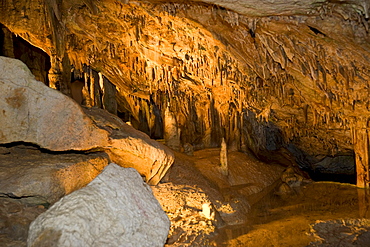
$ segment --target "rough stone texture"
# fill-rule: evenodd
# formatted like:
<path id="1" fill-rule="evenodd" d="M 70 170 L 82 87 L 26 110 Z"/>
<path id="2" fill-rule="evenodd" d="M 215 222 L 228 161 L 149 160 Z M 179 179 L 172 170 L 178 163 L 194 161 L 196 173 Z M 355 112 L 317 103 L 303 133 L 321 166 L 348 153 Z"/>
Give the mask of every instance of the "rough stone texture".
<path id="1" fill-rule="evenodd" d="M 170 224 L 168 218 L 153 195 L 150 187 L 143 182 L 139 174 L 132 168 L 122 168 L 115 164 L 109 164 L 104 171 L 87 186 L 64 197 L 36 219 L 30 226 L 27 246 L 48 246 L 52 245 L 59 246 L 127 246 L 163 246 L 166 240 Z"/>
<path id="2" fill-rule="evenodd" d="M 163 183 L 152 187 L 154 196 L 155 196 L 168 216 L 171 222 L 171 225 L 166 246 L 207 246 L 209 239 L 215 232 L 218 226 L 222 226 L 223 222 L 218 213 L 213 207 L 208 195 L 201 189 L 199 187 L 186 185 L 178 185 L 171 183 Z M 208 219 L 203 212 L 203 205 L 209 205 L 211 211 Z"/>
<path id="3" fill-rule="evenodd" d="M 86 150 L 107 145 L 107 132 L 96 127 L 91 120 L 83 112 L 81 107 L 68 97 L 36 80 L 25 64 L 18 60 L 4 57 L 0 57 L 0 90 L 1 94 L 0 101 L 0 144 L 23 141 L 36 144 L 43 148 L 55 151 L 76 150 Z"/>
<path id="4" fill-rule="evenodd" d="M 370 220 L 366 219 L 338 219 L 340 220 L 319 221 L 311 225 L 311 235 L 315 237 L 316 241 L 310 243 L 308 246 L 317 247 L 344 246 L 342 247 L 356 246 L 360 246 L 364 247 L 369 246 L 370 240 Z"/>
<path id="5" fill-rule="evenodd" d="M 99 127 L 106 130 L 109 134 L 109 138 L 108 145 L 104 149 L 109 155 L 112 161 L 124 167 L 133 167 L 142 175 L 146 177 L 146 182 L 149 184 L 156 184 L 160 181 L 172 164 L 174 160 L 173 152 L 168 148 L 162 144 L 151 139 L 150 137 L 127 124 L 122 122 L 118 117 L 98 108 L 89 108 L 84 111 L 94 122 Z"/>
<path id="6" fill-rule="evenodd" d="M 108 156 L 104 153 L 78 154 L 53 154 L 43 153 L 34 148 L 20 145 L 9 148 L 0 147 L 0 196 L 6 196 L 16 198 L 21 198 L 22 201 L 33 204 L 53 204 L 65 195 L 83 187 L 93 180 L 103 169 L 108 163 Z"/>
<path id="7" fill-rule="evenodd" d="M 317 163 L 312 166 L 313 170 L 316 171 L 323 173 L 330 174 L 339 174 L 354 175 L 355 173 L 355 161 L 353 156 L 339 156 L 335 157 L 326 157 L 321 161 Z"/>
<path id="8" fill-rule="evenodd" d="M 311 13 L 317 9 L 323 7 L 329 1 L 321 0 L 282 0 L 278 1 L 264 0 L 243 0 L 239 1 L 231 0 L 197 0 L 195 1 L 208 3 L 218 5 L 236 12 L 250 16 L 260 16 L 283 15 L 294 15 L 301 14 L 306 15 Z M 367 17 L 369 16 L 370 4 L 365 0 L 350 0 L 343 3 L 353 6 L 358 11 L 362 13 Z M 181 0 L 177 1 L 181 3 Z M 160 1 L 162 0 L 155 0 Z"/>
<path id="9" fill-rule="evenodd" d="M 211 181 L 200 173 L 195 167 L 195 162 L 200 156 L 190 156 L 175 152 L 176 158 L 174 164 L 170 169 L 166 177 L 167 182 L 152 186 L 153 192 L 167 214 L 171 221 L 171 226 L 166 246 L 213 246 L 210 241 L 217 233 L 220 228 L 229 225 L 239 225 L 247 223 L 247 214 L 250 207 L 245 197 L 240 195 L 237 190 L 229 190 L 233 194 L 232 198 L 223 195 L 219 188 Z M 219 152 L 210 154 L 209 158 L 214 160 L 215 156 L 219 157 Z"/>
<path id="10" fill-rule="evenodd" d="M 0 197 L 0 242 L 2 247 L 26 247 L 27 245 L 26 241 L 27 241 L 28 230 L 30 224 L 37 216 L 46 211 L 44 207 L 40 205 L 27 205 L 23 203 L 17 199 L 4 198 Z"/>
<path id="11" fill-rule="evenodd" d="M 33 143 L 53 151 L 76 150 L 89 150 L 93 149 L 106 150 L 110 155 L 112 160 L 122 166 L 136 168 L 141 174 L 147 178 L 147 182 L 151 184 L 157 184 L 172 164 L 174 158 L 172 152 L 166 147 L 151 139 L 146 135 L 129 126 L 113 115 L 103 110 L 95 109 L 83 109 L 74 101 L 57 91 L 47 87 L 35 79 L 27 68 L 21 61 L 0 56 L 0 92 L 2 96 L 0 100 L 0 127 L 0 143 L 8 143 L 21 141 Z"/>

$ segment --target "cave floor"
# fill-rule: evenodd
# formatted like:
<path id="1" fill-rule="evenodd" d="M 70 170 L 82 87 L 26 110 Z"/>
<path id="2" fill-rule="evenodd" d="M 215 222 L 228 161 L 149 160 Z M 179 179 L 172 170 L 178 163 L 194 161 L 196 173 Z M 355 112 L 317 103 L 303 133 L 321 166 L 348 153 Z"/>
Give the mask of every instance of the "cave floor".
<path id="1" fill-rule="evenodd" d="M 353 185 L 330 182 L 315 182 L 302 187 L 291 195 L 280 196 L 272 193 L 265 197 L 252 207 L 248 215 L 248 221 L 245 225 L 231 226 L 222 229 L 214 240 L 215 246 L 332 246 L 370 246 L 370 236 L 369 232 L 370 226 L 370 215 L 369 208 L 370 208 L 368 191 L 358 189 Z M 314 227 L 315 223 L 326 225 L 321 228 Z"/>
<path id="2" fill-rule="evenodd" d="M 164 210 L 168 213 L 173 229 L 166 246 L 314 246 L 370 246 L 370 192 L 366 190 L 357 188 L 353 185 L 333 182 L 317 182 L 307 183 L 287 193 L 279 193 L 276 182 L 267 181 L 274 174 L 281 174 L 283 168 L 274 164 L 267 165 L 258 161 L 253 157 L 237 152 L 229 152 L 230 173 L 227 181 L 216 168 L 219 163 L 219 149 L 209 149 L 195 152 L 194 156 L 189 156 L 176 152 L 176 161 L 170 171 L 168 181 L 152 187 L 157 199 L 163 203 Z M 6 198 L 4 196 L 0 198 L 0 246 L 26 246 L 27 233 L 30 222 L 47 209 L 42 205 L 28 205 L 18 199 Z M 211 219 L 204 217 L 202 206 L 212 202 L 223 217 L 222 221 L 218 215 Z M 262 196 L 252 202 L 249 194 L 256 190 Z M 262 178 L 267 179 L 264 189 L 253 180 Z M 239 166 L 247 167 L 248 174 L 241 174 Z M 271 180 L 280 180 L 280 175 Z M 232 182 L 243 186 L 232 186 Z"/>

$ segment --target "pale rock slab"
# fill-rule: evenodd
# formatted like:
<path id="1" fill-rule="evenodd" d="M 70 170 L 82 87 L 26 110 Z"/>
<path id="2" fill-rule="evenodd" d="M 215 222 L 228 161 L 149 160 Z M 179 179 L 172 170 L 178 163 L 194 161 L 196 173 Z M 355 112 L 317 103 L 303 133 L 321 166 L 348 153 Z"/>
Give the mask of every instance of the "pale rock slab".
<path id="1" fill-rule="evenodd" d="M 108 141 L 107 132 L 100 129 L 95 126 L 89 117 L 84 114 L 81 107 L 77 103 L 61 93 L 44 85 L 43 83 L 36 80 L 24 63 L 19 60 L 4 57 L 0 57 L 0 124 L 1 128 L 0 133 L 0 143 L 4 144 L 14 142 L 22 141 L 36 144 L 43 148 L 55 151 L 76 150 L 87 150 L 106 145 Z"/>
<path id="2" fill-rule="evenodd" d="M 45 246 L 123 246 L 161 246 L 165 244 L 170 225 L 169 219 L 154 196 L 149 186 L 143 182 L 139 174 L 132 168 L 124 168 L 112 163 L 106 167 L 102 173 L 87 186 L 64 197 L 31 223 L 29 231 L 28 242 L 28 247 Z"/>

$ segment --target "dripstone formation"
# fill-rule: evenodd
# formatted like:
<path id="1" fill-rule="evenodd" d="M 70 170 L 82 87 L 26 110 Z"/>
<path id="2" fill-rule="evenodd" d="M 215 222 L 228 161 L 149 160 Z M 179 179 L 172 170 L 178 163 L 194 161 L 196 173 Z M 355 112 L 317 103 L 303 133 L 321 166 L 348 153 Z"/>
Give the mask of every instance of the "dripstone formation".
<path id="1" fill-rule="evenodd" d="M 293 154 L 294 160 L 303 167 L 316 163 L 324 156 L 351 155 L 355 153 L 358 178 L 358 186 L 365 187 L 369 184 L 368 144 L 369 30 L 369 5 L 367 1 L 356 0 L 343 2 L 319 1 L 287 1 L 283 3 L 271 3 L 267 1 L 197 1 L 193 3 L 157 1 L 60 1 L 39 1 L 10 3 L 2 1 L 0 22 L 4 25 L 3 29 L 2 54 L 16 55 L 12 34 L 17 35 L 45 52 L 50 59 L 50 68 L 44 82 L 68 95 L 72 95 L 73 84 L 77 80 L 86 85 L 81 90 L 82 104 L 104 108 L 118 114 L 126 121 L 155 138 L 164 138 L 169 130 L 173 140 L 167 140 L 180 150 L 188 142 L 196 148 L 219 146 L 223 136 L 231 148 L 242 150 L 250 149 L 262 158 L 272 151 L 286 158 L 286 152 Z M 46 67 L 41 65 L 33 70 L 42 72 Z M 165 128 L 170 122 L 173 128 Z"/>

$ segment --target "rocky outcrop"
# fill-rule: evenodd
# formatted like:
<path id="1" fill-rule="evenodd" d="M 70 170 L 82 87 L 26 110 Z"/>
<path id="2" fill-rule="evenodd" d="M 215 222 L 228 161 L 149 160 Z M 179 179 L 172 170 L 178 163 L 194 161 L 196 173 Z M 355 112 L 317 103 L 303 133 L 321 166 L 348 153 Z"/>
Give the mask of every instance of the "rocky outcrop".
<path id="1" fill-rule="evenodd" d="M 310 226 L 311 230 L 310 234 L 316 239 L 312 242 L 307 246 L 318 247 L 341 246 L 368 246 L 370 242 L 370 221 L 367 219 L 339 219 L 337 220 L 333 220 L 323 221 L 319 220 Z"/>
<path id="2" fill-rule="evenodd" d="M 324 174 L 335 174 L 354 175 L 355 173 L 355 161 L 353 156 L 338 156 L 334 157 L 325 157 L 324 159 L 317 163 L 312 165 L 313 170 Z"/>
<path id="3" fill-rule="evenodd" d="M 67 194 L 83 187 L 92 181 L 104 168 L 108 163 L 108 156 L 104 153 L 78 154 L 69 154 L 65 153 L 59 154 L 44 153 L 31 146 L 18 145 L 10 148 L 0 147 L 0 196 L 15 198 L 20 199 L 24 203 L 36 205 L 40 204 L 49 205 L 54 203 Z"/>
<path id="4" fill-rule="evenodd" d="M 201 189 L 199 187 L 186 185 L 178 185 L 171 183 L 162 183 L 152 188 L 155 196 L 168 216 L 171 222 L 171 225 L 168 237 L 167 244 L 169 246 L 207 246 L 209 239 L 216 231 L 217 227 L 223 225 L 223 221 L 213 207 L 208 195 Z M 203 213 L 203 206 L 210 210 L 207 215 Z"/>
<path id="5" fill-rule="evenodd" d="M 28 246 L 48 246 L 52 244 L 60 246 L 163 246 L 166 240 L 170 224 L 169 220 L 156 199 L 155 199 L 149 186 L 145 184 L 139 174 L 132 168 L 125 169 L 113 164 L 109 164 L 102 173 L 87 186 L 66 196 L 52 206 L 49 210 L 42 214 L 31 224 L 28 239 Z"/>
<path id="6" fill-rule="evenodd" d="M 135 129 L 131 126 L 123 122 L 118 117 L 98 108 L 88 108 L 83 111 L 93 120 L 96 125 L 105 130 L 109 133 L 108 145 L 102 148 L 110 155 L 111 160 L 124 167 L 133 167 L 142 175 L 146 177 L 146 182 L 149 184 L 156 184 L 160 181 L 172 164 L 174 160 L 174 156 L 171 150 L 162 144 L 151 139 L 145 134 Z"/>
<path id="7" fill-rule="evenodd" d="M 3 197 L 0 197 L 0 242 L 2 247 L 26 247 L 27 245 L 26 241 L 27 241 L 28 230 L 30 224 L 37 216 L 46 211 L 44 207 L 40 205 L 25 205 L 20 201 L 16 199 L 12 199 Z"/>
<path id="8" fill-rule="evenodd" d="M 26 142 L 35 144 L 43 148 L 54 151 L 80 150 L 95 150 L 106 151 L 112 160 L 124 167 L 134 167 L 146 178 L 148 183 L 155 184 L 159 182 L 173 162 L 174 158 L 172 152 L 165 146 L 151 139 L 146 135 L 129 126 L 113 115 L 103 110 L 95 109 L 83 109 L 74 101 L 70 98 L 36 80 L 27 68 L 21 61 L 0 56 L 0 91 L 2 96 L 0 100 L 0 127 L 0 144 L 16 142 Z"/>
<path id="9" fill-rule="evenodd" d="M 96 127 L 91 120 L 83 112 L 81 107 L 68 97 L 36 80 L 25 64 L 18 60 L 4 57 L 0 57 L 0 90 L 1 94 L 0 105 L 0 126 L 2 126 L 0 132 L 0 143 L 3 144 L 14 142 L 27 142 L 36 144 L 43 148 L 55 151 L 78 150 L 87 150 L 108 145 L 108 136 L 107 132 Z"/>

